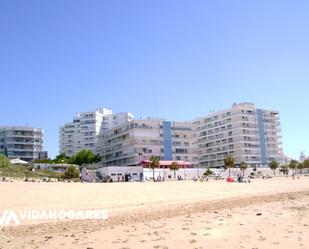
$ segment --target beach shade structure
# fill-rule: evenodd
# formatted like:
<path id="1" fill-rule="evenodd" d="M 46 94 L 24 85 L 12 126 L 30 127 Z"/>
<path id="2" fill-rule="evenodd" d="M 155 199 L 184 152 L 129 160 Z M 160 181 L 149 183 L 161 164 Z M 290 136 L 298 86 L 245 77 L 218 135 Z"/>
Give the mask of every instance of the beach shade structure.
<path id="1" fill-rule="evenodd" d="M 184 161 L 178 160 L 174 161 L 166 160 L 160 160 L 160 168 L 170 168 L 173 162 L 177 162 L 180 168 L 193 168 L 192 163 Z M 148 160 L 144 160 L 138 163 L 139 166 L 143 166 L 144 168 L 148 168 L 150 163 L 150 161 Z"/>
<path id="2" fill-rule="evenodd" d="M 13 165 L 28 165 L 29 163 L 29 162 L 22 160 L 19 158 L 13 158 L 15 159 L 10 159 L 10 163 Z"/>

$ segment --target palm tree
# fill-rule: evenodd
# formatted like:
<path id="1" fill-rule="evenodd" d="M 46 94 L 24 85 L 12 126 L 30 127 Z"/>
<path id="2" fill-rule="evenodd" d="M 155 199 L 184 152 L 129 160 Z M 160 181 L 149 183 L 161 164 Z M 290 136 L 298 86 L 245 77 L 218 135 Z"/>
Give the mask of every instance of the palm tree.
<path id="1" fill-rule="evenodd" d="M 155 156 L 151 156 L 149 159 L 149 166 L 153 171 L 153 180 L 155 180 L 155 168 L 161 167 L 160 166 L 160 162 L 159 158 Z"/>
<path id="2" fill-rule="evenodd" d="M 304 163 L 304 168 L 306 168 L 308 173 L 309 173 L 309 159 L 305 159 L 307 160 L 304 160 L 303 165 Z"/>
<path id="3" fill-rule="evenodd" d="M 235 161 L 232 155 L 230 154 L 228 154 L 224 160 L 225 168 L 225 169 L 229 169 L 229 178 L 230 176 L 230 169 L 235 167 L 234 166 Z"/>
<path id="4" fill-rule="evenodd" d="M 213 171 L 208 167 L 207 170 L 202 174 L 207 177 L 213 175 Z"/>
<path id="5" fill-rule="evenodd" d="M 172 164 L 170 166 L 170 170 L 173 170 L 174 172 L 174 179 L 176 179 L 176 171 L 178 171 L 180 167 L 178 163 L 176 161 L 172 162 Z"/>
<path id="6" fill-rule="evenodd" d="M 272 160 L 270 164 L 270 169 L 273 170 L 274 176 L 275 174 L 275 170 L 277 169 L 279 165 L 277 161 L 273 160 Z"/>
<path id="7" fill-rule="evenodd" d="M 304 168 L 304 163 L 298 163 L 297 165 L 297 169 L 300 170 L 300 174 L 302 175 L 302 171 Z"/>
<path id="8" fill-rule="evenodd" d="M 298 162 L 295 160 L 291 160 L 290 165 L 289 163 L 289 167 L 292 171 L 293 177 L 294 180 L 295 169 L 296 170 Z M 294 174 L 293 172 L 294 170 Z"/>
<path id="9" fill-rule="evenodd" d="M 248 168 L 248 164 L 245 162 L 241 162 L 240 164 L 240 168 L 243 173 L 243 178 L 245 174 L 245 170 Z"/>

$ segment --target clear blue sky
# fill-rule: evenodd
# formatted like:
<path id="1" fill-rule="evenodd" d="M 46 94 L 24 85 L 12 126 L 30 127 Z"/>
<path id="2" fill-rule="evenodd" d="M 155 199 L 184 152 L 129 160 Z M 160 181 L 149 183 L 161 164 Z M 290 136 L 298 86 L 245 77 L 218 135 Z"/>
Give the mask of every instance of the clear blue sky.
<path id="1" fill-rule="evenodd" d="M 172 120 L 185 120 L 208 114 L 210 110 L 228 109 L 232 103 L 244 101 L 254 102 L 258 107 L 280 110 L 281 115 L 284 150 L 287 155 L 297 157 L 302 150 L 309 155 L 309 134 L 308 130 L 309 116 L 309 1 L 259 0 L 254 1 L 186 0 L 171 0 L 141 1 L 129 0 L 91 1 L 65 0 L 33 1 L 0 0 L 0 72 L 1 96 L 0 125 L 28 125 L 45 128 L 46 148 L 52 157 L 58 153 L 58 127 L 68 120 L 78 111 L 86 111 L 101 107 L 111 108 L 115 111 L 130 111 L 137 117 L 162 117 Z"/>

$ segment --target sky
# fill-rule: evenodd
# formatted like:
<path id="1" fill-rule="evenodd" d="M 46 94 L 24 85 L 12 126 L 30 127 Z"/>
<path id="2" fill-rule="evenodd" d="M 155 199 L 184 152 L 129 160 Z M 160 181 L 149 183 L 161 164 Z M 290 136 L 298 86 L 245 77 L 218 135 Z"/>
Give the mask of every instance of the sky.
<path id="1" fill-rule="evenodd" d="M 206 115 L 212 110 L 228 109 L 235 102 L 254 102 L 258 108 L 279 110 L 281 119 L 283 147 L 286 155 L 297 158 L 302 150 L 309 156 L 309 134 L 308 130 L 309 118 L 309 14 L 309 1 L 291 0 L 251 0 L 210 0 L 112 0 L 108 1 L 100 0 L 45 0 L 0 0 L 0 92 L 2 108 L 0 108 L 0 125 L 26 125 L 43 128 L 45 132 L 45 148 L 53 158 L 58 152 L 58 128 L 66 122 L 70 122 L 77 111 L 91 111 L 101 107 L 111 108 L 115 112 L 123 111 L 132 113 L 137 117 L 161 117 L 170 120 L 187 120 Z"/>

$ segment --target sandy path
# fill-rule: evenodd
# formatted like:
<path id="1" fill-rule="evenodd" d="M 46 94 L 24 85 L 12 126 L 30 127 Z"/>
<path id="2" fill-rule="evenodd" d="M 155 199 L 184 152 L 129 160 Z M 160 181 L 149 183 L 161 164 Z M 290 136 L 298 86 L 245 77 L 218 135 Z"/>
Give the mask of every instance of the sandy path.
<path id="1" fill-rule="evenodd" d="M 270 194 L 303 190 L 309 188 L 309 177 L 293 181 L 291 178 L 283 178 L 267 180 L 254 180 L 249 184 L 241 184 L 227 183 L 223 181 L 197 182 L 190 181 L 155 183 L 126 183 L 98 184 L 74 183 L 70 184 L 64 183 L 0 183 L 0 194 L 1 198 L 0 207 L 0 211 L 14 209 L 42 210 L 59 209 L 69 210 L 102 209 L 106 209 L 111 213 L 115 213 L 123 211 L 127 212 L 128 208 L 137 209 L 152 205 L 162 205 L 177 203 L 183 203 L 195 201 L 222 199 L 236 197 Z"/>
<path id="2" fill-rule="evenodd" d="M 30 195 L 15 200 L 12 195 L 7 203 L 1 202 L 0 209 L 16 205 L 19 209 L 25 203 L 27 207 L 42 208 L 56 208 L 60 206 L 67 208 L 94 208 L 103 207 L 110 210 L 111 217 L 106 221 L 74 221 L 56 224 L 28 224 L 24 226 L 3 228 L 0 232 L 0 248 L 129 248 L 210 248 L 255 248 L 306 248 L 309 242 L 305 234 L 309 234 L 309 179 L 304 178 L 299 180 L 284 179 L 258 180 L 250 184 L 230 184 L 223 182 L 209 182 L 205 183 L 191 182 L 149 183 L 107 184 L 29 184 L 8 184 L 0 185 L 0 193 L 4 190 L 16 196 L 21 187 Z M 91 190 L 87 195 L 89 202 L 79 202 L 74 195 L 71 199 L 66 193 L 78 191 L 81 200 L 87 189 Z M 38 194 L 48 190 L 49 198 L 36 199 Z M 98 191 L 102 192 L 106 199 L 102 201 Z M 131 193 L 132 189 L 139 191 Z M 56 203 L 60 198 L 62 203 Z M 60 185 L 63 191 L 59 192 Z M 122 207 L 127 203 L 127 208 Z"/>
<path id="3" fill-rule="evenodd" d="M 261 204 L 262 197 L 252 198 L 251 202 L 256 204 L 247 206 L 241 199 L 237 200 L 241 207 L 231 208 L 230 204 L 235 205 L 234 201 L 226 202 L 222 208 L 215 211 L 208 210 L 201 213 L 190 212 L 189 214 L 167 218 L 154 219 L 120 224 L 113 226 L 109 225 L 98 227 L 81 227 L 77 229 L 69 229 L 57 233 L 33 234 L 26 236 L 19 236 L 14 238 L 7 236 L 3 242 L 3 248 L 82 248 L 119 248 L 123 249 L 144 248 L 238 248 L 308 248 L 309 242 L 309 193 L 300 192 L 289 194 L 282 194 L 272 198 L 266 197 L 264 204 Z M 216 210 L 216 204 L 212 207 Z"/>

